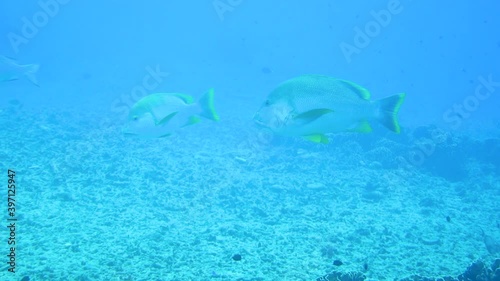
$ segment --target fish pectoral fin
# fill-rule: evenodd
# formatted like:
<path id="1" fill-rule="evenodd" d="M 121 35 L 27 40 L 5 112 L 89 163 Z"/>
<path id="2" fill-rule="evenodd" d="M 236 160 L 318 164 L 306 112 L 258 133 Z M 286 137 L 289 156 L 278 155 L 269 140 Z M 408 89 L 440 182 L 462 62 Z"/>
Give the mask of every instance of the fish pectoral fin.
<path id="1" fill-rule="evenodd" d="M 14 58 L 2 55 L 0 55 L 0 62 L 7 64 L 14 65 L 18 65 L 17 61 Z"/>
<path id="2" fill-rule="evenodd" d="M 372 130 L 371 126 L 368 121 L 364 120 L 363 120 L 357 124 L 356 125 L 355 127 L 348 131 L 355 132 L 364 133 L 368 133 L 372 132 Z"/>
<path id="3" fill-rule="evenodd" d="M 20 79 L 16 76 L 11 76 L 5 75 L 1 76 L 0 74 L 0 81 L 14 81 Z"/>
<path id="4" fill-rule="evenodd" d="M 161 126 L 169 122 L 178 112 L 174 112 L 166 116 L 158 122 L 156 122 L 157 127 L 159 125 Z"/>
<path id="5" fill-rule="evenodd" d="M 159 138 L 169 137 L 171 134 L 169 133 L 167 133 L 158 137 Z"/>
<path id="6" fill-rule="evenodd" d="M 313 134 L 315 135 L 310 135 L 304 136 L 304 138 L 310 141 L 317 143 L 321 143 L 325 144 L 329 143 L 329 141 L 327 137 L 323 134 Z"/>
<path id="7" fill-rule="evenodd" d="M 300 120 L 302 124 L 306 124 L 311 122 L 327 114 L 334 112 L 333 110 L 324 108 L 320 108 L 322 109 L 315 109 L 299 114 L 292 119 L 296 120 Z"/>

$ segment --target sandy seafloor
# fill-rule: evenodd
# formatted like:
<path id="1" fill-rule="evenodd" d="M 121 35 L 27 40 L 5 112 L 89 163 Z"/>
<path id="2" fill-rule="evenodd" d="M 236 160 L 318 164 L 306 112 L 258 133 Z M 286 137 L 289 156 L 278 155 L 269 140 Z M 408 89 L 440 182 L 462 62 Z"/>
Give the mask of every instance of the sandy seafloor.
<path id="1" fill-rule="evenodd" d="M 122 137 L 118 124 L 111 125 L 91 116 L 45 111 L 34 114 L 15 114 L 4 109 L 0 114 L 3 129 L 0 153 L 3 170 L 10 168 L 17 171 L 18 233 L 17 272 L 14 278 L 2 263 L 0 280 L 20 280 L 24 275 L 36 280 L 313 280 L 331 271 L 361 271 L 368 277 L 380 280 L 392 280 L 415 274 L 432 277 L 461 274 L 470 263 L 479 259 L 490 261 L 500 255 L 486 250 L 483 233 L 500 240 L 499 218 L 500 184 L 498 169 L 472 160 L 464 164 L 465 178 L 452 181 L 418 167 L 401 167 L 397 159 L 412 149 L 412 141 L 403 144 L 389 133 L 376 136 L 345 134 L 333 136 L 330 145 L 320 145 L 296 139 L 277 139 L 256 129 L 244 118 L 227 118 L 217 124 L 203 122 L 169 138 L 146 140 Z M 1 229 L 4 244 L 0 249 L 7 254 L 6 228 Z M 331 263 L 337 258 L 345 264 L 337 268 Z M 233 261 L 233 254 L 241 254 L 242 261 Z"/>

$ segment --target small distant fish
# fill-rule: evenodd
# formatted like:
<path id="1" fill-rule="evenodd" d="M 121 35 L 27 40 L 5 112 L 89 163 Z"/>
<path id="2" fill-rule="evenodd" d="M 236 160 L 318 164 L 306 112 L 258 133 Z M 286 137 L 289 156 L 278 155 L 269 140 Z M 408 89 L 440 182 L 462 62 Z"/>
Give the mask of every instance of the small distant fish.
<path id="1" fill-rule="evenodd" d="M 35 85 L 39 87 L 38 81 L 35 75 L 39 68 L 39 64 L 32 64 L 22 65 L 13 59 L 5 56 L 0 55 L 0 82 L 7 81 L 12 81 L 17 80 L 23 77 L 27 78 L 31 82 Z"/>
<path id="2" fill-rule="evenodd" d="M 352 82 L 321 75 L 304 75 L 284 82 L 269 94 L 267 99 L 255 115 L 254 120 L 257 124 L 270 130 L 277 134 L 291 136 L 301 136 L 311 141 L 319 143 L 328 143 L 328 139 L 324 134 L 339 132 L 358 132 L 367 133 L 372 131 L 370 122 L 375 120 L 396 133 L 400 133 L 400 127 L 397 118 L 397 114 L 405 98 L 405 94 L 399 94 L 375 101 L 370 100 L 370 93 L 364 88 Z"/>
<path id="3" fill-rule="evenodd" d="M 261 70 L 261 72 L 265 74 L 269 74 L 273 72 L 271 68 L 267 67 L 263 67 Z"/>
<path id="4" fill-rule="evenodd" d="M 211 89 L 201 97 L 197 103 L 195 103 L 193 97 L 184 94 L 176 93 L 159 93 L 148 95 L 137 102 L 130 110 L 127 123 L 123 131 L 124 134 L 152 138 L 169 136 L 181 128 L 201 122 L 201 117 L 215 121 L 219 121 L 219 117 L 216 112 L 214 106 L 214 90 Z"/>
<path id="5" fill-rule="evenodd" d="M 82 73 L 82 77 L 84 80 L 88 80 L 92 78 L 92 74 L 87 72 L 83 72 L 85 73 Z"/>

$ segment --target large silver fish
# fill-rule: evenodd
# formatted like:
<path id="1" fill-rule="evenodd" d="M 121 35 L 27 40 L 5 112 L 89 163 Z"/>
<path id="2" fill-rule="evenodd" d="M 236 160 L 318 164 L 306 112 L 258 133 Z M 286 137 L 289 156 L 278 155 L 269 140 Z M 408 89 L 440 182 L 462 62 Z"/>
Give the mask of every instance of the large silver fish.
<path id="1" fill-rule="evenodd" d="M 302 136 L 309 140 L 320 143 L 327 143 L 328 139 L 324 134 L 339 132 L 360 132 L 367 133 L 372 131 L 370 122 L 377 121 L 394 132 L 399 133 L 400 127 L 397 118 L 397 114 L 405 98 L 405 94 L 399 94 L 375 101 L 370 100 L 370 94 L 368 90 L 352 82 L 321 75 L 305 75 L 285 81 L 269 94 L 267 99 L 255 115 L 253 120 L 259 125 L 269 129 L 277 134 L 291 136 Z"/>
<path id="2" fill-rule="evenodd" d="M 32 64 L 22 65 L 13 59 L 0 55 L 0 82 L 7 81 L 11 81 L 20 79 L 24 77 L 26 78 L 35 85 L 39 87 L 38 81 L 35 75 L 39 68 L 39 64 Z"/>

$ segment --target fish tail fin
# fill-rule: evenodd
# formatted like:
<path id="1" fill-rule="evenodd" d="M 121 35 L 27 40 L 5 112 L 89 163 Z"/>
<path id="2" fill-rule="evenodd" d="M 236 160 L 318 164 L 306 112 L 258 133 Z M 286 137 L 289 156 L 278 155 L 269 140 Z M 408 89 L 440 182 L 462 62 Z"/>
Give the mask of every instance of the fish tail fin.
<path id="1" fill-rule="evenodd" d="M 379 110 L 378 116 L 378 120 L 386 127 L 392 131 L 396 133 L 400 133 L 401 129 L 398 120 L 398 116 L 397 116 L 401 106 L 404 101 L 406 94 L 403 93 L 395 95 L 377 101 Z"/>
<path id="2" fill-rule="evenodd" d="M 200 108 L 201 106 L 202 111 L 200 115 L 206 118 L 214 121 L 218 121 L 220 119 L 215 110 L 214 103 L 214 89 L 210 89 L 200 98 L 199 102 Z"/>
<path id="3" fill-rule="evenodd" d="M 39 86 L 38 81 L 38 80 L 35 74 L 37 73 L 39 69 L 39 65 L 37 64 L 29 64 L 31 65 L 26 65 L 26 71 L 24 74 L 28 80 L 34 84 L 34 85 Z"/>

